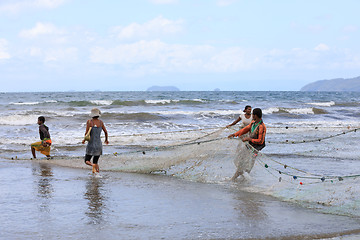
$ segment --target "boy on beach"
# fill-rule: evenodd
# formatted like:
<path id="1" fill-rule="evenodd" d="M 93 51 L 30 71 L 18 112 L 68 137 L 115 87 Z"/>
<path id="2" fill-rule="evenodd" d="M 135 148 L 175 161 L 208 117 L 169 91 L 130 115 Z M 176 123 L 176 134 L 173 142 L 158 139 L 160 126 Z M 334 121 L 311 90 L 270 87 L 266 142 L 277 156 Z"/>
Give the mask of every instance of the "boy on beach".
<path id="1" fill-rule="evenodd" d="M 39 132 L 41 141 L 37 142 L 31 144 L 31 151 L 34 159 L 35 158 L 36 158 L 35 150 L 40 152 L 48 157 L 52 157 L 50 155 L 50 147 L 52 143 L 50 136 L 49 129 L 44 123 L 45 123 L 45 117 L 41 116 L 37 118 L 39 119 L 38 120 L 37 124 L 39 125 Z"/>

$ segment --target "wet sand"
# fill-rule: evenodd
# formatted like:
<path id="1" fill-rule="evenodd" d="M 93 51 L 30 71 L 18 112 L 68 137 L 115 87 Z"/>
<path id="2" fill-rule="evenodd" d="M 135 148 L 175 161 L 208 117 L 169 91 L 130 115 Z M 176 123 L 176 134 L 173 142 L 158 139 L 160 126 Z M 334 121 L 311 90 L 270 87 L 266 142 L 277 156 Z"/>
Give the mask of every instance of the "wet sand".
<path id="1" fill-rule="evenodd" d="M 0 160 L 0 177 L 2 184 L 0 189 L 2 212 L 0 216 L 1 225 L 0 239 L 62 239 L 66 238 L 81 239 L 267 239 L 312 239 L 316 238 L 355 239 L 356 235 L 348 235 L 359 233 L 360 219 L 335 215 L 318 213 L 268 196 L 240 191 L 237 183 L 221 184 L 206 184 L 187 181 L 168 176 L 111 172 L 101 172 L 102 178 L 93 177 L 89 170 L 61 167 L 45 162 Z M 342 234 L 349 234 L 343 238 Z"/>

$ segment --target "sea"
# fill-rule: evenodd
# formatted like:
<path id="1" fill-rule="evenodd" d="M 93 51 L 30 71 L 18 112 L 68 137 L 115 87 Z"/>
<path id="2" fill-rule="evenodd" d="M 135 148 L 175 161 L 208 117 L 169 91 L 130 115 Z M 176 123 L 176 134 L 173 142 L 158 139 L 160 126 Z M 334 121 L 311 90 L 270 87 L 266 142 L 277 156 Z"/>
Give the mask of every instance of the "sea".
<path id="1" fill-rule="evenodd" d="M 185 91 L 167 92 L 147 91 L 75 92 L 38 92 L 0 93 L 0 198 L 1 214 L 0 239 L 245 239 L 360 239 L 360 120 L 360 92 L 244 91 Z M 237 138 L 230 139 L 226 136 L 240 130 L 240 124 L 227 128 L 239 115 L 246 105 L 262 109 L 263 119 L 266 126 L 266 147 L 259 153 Z M 100 174 L 95 176 L 83 161 L 86 145 L 82 143 L 89 114 L 92 108 L 98 108 L 109 135 L 109 145 L 103 144 L 103 154 L 99 159 Z M 30 144 L 39 140 L 38 116 L 44 116 L 52 138 L 51 155 L 49 159 L 37 152 L 37 159 L 32 158 Z M 250 167 L 249 171 L 232 180 L 234 174 L 245 161 Z"/>

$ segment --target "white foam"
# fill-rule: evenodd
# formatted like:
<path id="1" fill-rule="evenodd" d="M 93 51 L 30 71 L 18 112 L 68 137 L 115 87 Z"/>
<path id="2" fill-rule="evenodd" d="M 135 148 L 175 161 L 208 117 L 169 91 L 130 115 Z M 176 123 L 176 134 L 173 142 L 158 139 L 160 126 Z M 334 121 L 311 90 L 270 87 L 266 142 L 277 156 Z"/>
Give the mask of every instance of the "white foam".
<path id="1" fill-rule="evenodd" d="M 204 100 L 200 99 L 193 99 L 190 101 L 201 102 L 206 102 Z"/>
<path id="2" fill-rule="evenodd" d="M 176 103 L 181 101 L 181 100 L 176 100 L 164 99 L 162 100 L 145 100 L 145 103 L 150 104 L 163 104 Z M 200 99 L 191 99 L 187 101 L 201 102 L 205 102 L 204 100 Z M 182 101 L 186 101 L 187 100 L 183 100 Z"/>
<path id="3" fill-rule="evenodd" d="M 9 125 L 13 126 L 22 125 L 30 125 L 35 124 L 37 123 L 38 115 L 12 115 L 8 116 L 0 116 L 0 125 Z"/>
<path id="4" fill-rule="evenodd" d="M 271 108 L 270 108 L 263 110 L 263 114 L 271 114 L 277 112 L 279 112 L 280 109 L 277 107 L 273 107 Z"/>
<path id="5" fill-rule="evenodd" d="M 33 102 L 10 102 L 10 105 L 36 105 L 44 103 L 56 103 L 59 101 L 53 100 L 47 100 L 43 102 L 37 102 L 39 101 Z"/>
<path id="6" fill-rule="evenodd" d="M 12 102 L 9 104 L 14 105 L 37 105 L 41 103 L 39 102 Z"/>
<path id="7" fill-rule="evenodd" d="M 219 115 L 223 115 L 240 114 L 241 111 L 239 110 L 219 110 L 199 111 L 173 111 L 167 110 L 165 111 L 144 111 L 143 113 L 155 114 L 168 115 L 215 115 L 213 114 Z M 140 112 L 134 111 L 108 111 L 108 113 L 127 114 L 133 114 L 138 113 Z"/>
<path id="8" fill-rule="evenodd" d="M 313 108 L 283 108 L 274 107 L 266 109 L 263 112 L 263 114 L 271 114 L 276 113 L 282 111 L 287 112 L 293 114 L 314 114 Z"/>
<path id="9" fill-rule="evenodd" d="M 111 100 L 91 100 L 90 102 L 97 105 L 110 105 L 114 102 Z"/>
<path id="10" fill-rule="evenodd" d="M 150 104 L 168 104 L 172 102 L 179 102 L 179 100 L 172 100 L 164 99 L 162 100 L 145 100 L 145 103 Z"/>
<path id="11" fill-rule="evenodd" d="M 335 102 L 333 101 L 329 101 L 331 102 L 316 102 L 308 103 L 306 104 L 312 105 L 325 107 L 329 107 L 335 105 Z"/>
<path id="12" fill-rule="evenodd" d="M 300 108 L 296 109 L 287 109 L 286 111 L 293 114 L 314 114 L 313 108 Z"/>

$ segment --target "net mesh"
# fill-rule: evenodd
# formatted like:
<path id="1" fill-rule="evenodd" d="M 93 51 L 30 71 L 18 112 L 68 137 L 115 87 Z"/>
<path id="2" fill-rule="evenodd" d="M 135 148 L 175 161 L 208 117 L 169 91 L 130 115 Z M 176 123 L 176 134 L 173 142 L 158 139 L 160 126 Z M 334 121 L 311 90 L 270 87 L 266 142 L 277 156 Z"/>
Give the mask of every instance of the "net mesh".
<path id="1" fill-rule="evenodd" d="M 227 136 L 234 132 L 234 130 L 223 128 L 209 131 L 172 132 L 157 134 L 124 136 L 111 137 L 115 145 L 126 146 L 126 148 L 119 148 L 119 151 L 109 155 L 103 155 L 100 160 L 100 166 L 102 170 L 142 173 L 155 173 L 171 175 L 191 180 L 207 182 L 221 181 L 229 179 L 236 173 L 250 172 L 255 160 L 254 154 L 247 148 L 243 142 L 236 139 L 228 139 Z M 69 161 L 71 161 L 70 165 L 75 166 L 84 167 L 83 161 L 77 161 L 72 158 L 65 158 L 60 161 L 56 158 L 55 162 L 69 166 Z"/>

